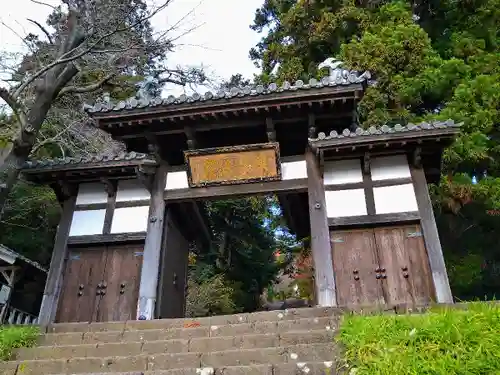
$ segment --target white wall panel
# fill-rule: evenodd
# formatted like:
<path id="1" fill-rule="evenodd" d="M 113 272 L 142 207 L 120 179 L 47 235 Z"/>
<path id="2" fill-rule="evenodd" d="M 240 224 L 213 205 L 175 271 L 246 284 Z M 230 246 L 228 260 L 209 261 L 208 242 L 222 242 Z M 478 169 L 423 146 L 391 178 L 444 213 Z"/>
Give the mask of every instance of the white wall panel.
<path id="1" fill-rule="evenodd" d="M 332 218 L 343 217 L 358 216 L 367 215 L 365 196 L 364 189 L 347 189 L 349 190 L 331 191 L 325 191 L 326 205 L 327 216 Z"/>
<path id="2" fill-rule="evenodd" d="M 374 188 L 374 195 L 376 214 L 383 214 L 418 211 L 418 207 L 414 190 L 413 184 L 406 184 L 402 185 L 398 185 L 385 187 L 378 187 Z"/>
<path id="3" fill-rule="evenodd" d="M 79 184 L 77 197 L 76 204 L 78 205 L 89 204 L 102 203 L 106 203 L 108 197 L 105 188 L 104 184 L 99 182 L 95 183 L 85 183 Z"/>
<path id="4" fill-rule="evenodd" d="M 307 169 L 305 160 L 286 162 L 281 163 L 282 179 L 285 180 L 302 179 L 307 178 Z"/>
<path id="5" fill-rule="evenodd" d="M 394 156 L 390 156 L 374 158 L 372 159 L 370 164 L 372 180 L 375 181 L 391 179 L 404 178 L 411 178 L 411 175 L 406 155 L 396 155 Z"/>
<path id="6" fill-rule="evenodd" d="M 188 180 L 186 171 L 178 171 L 176 172 L 168 172 L 167 175 L 166 181 L 166 185 L 165 189 L 168 190 L 182 189 L 189 188 Z"/>
<path id="7" fill-rule="evenodd" d="M 102 209 L 100 210 L 90 210 L 74 211 L 71 225 L 70 230 L 69 236 L 74 236 L 89 235 L 102 234 L 106 210 Z"/>
<path id="8" fill-rule="evenodd" d="M 347 160 L 331 161 L 324 163 L 324 185 L 333 185 L 353 183 L 359 183 L 363 181 L 360 159 L 351 159 Z"/>
<path id="9" fill-rule="evenodd" d="M 149 210 L 149 206 L 141 206 L 139 207 L 135 207 L 119 208 L 115 209 L 113 217 L 111 229 L 111 233 L 126 233 L 143 232 L 147 231 L 147 227 Z"/>
<path id="10" fill-rule="evenodd" d="M 150 199 L 150 193 L 139 180 L 135 179 L 131 179 L 129 180 L 120 180 L 118 183 L 118 187 L 116 199 L 117 202 L 143 200 Z"/>

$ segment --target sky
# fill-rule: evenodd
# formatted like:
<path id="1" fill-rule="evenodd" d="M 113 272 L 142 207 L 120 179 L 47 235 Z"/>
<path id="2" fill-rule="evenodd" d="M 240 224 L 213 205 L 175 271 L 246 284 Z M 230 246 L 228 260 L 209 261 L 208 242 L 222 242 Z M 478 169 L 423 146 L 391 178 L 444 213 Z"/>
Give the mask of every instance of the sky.
<path id="1" fill-rule="evenodd" d="M 174 0 L 172 4 L 163 12 L 153 18 L 153 25 L 156 30 L 164 30 L 184 17 L 189 15 L 183 20 L 179 34 L 195 26 L 199 26 L 195 30 L 182 37 L 178 42 L 179 45 L 174 53 L 168 55 L 168 63 L 173 67 L 177 65 L 188 66 L 198 66 L 203 65 L 209 73 L 221 78 L 228 78 L 233 74 L 240 73 L 247 78 L 251 78 L 259 71 L 250 60 L 248 56 L 249 49 L 257 43 L 260 38 L 259 34 L 250 29 L 256 9 L 262 5 L 263 0 Z M 36 4 L 29 0 L 18 0 L 12 1 L 0 0 L 3 4 L 0 16 L 0 50 L 4 51 L 15 52 L 23 51 L 23 45 L 19 37 L 30 32 L 39 34 L 39 30 L 26 19 L 30 18 L 44 24 L 46 17 L 51 11 L 50 7 Z M 167 87 L 163 95 L 179 95 L 184 91 L 177 87 Z M 61 1 L 55 0 L 44 0 L 47 4 L 58 5 Z M 198 91 L 205 91 L 202 87 Z"/>

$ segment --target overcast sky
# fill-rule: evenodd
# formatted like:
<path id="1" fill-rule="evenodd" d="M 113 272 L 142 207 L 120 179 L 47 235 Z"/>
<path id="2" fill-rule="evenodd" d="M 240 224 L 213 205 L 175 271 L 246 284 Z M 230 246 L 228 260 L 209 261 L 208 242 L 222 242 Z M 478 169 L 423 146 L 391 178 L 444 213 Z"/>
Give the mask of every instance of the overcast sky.
<path id="1" fill-rule="evenodd" d="M 202 25 L 179 40 L 180 45 L 175 53 L 168 56 L 168 62 L 173 66 L 178 64 L 185 65 L 198 65 L 203 64 L 209 71 L 222 78 L 228 78 L 233 74 L 240 73 L 250 79 L 257 70 L 248 57 L 249 49 L 255 45 L 261 37 L 249 27 L 253 20 L 255 10 L 262 4 L 264 0 L 196 0 L 174 0 L 172 4 L 163 12 L 153 19 L 153 26 L 160 31 L 175 23 L 194 9 L 193 13 L 184 20 L 181 32 L 197 25 Z M 0 0 L 3 4 L 0 16 L 0 50 L 17 51 L 23 51 L 23 46 L 18 35 L 25 35 L 30 32 L 39 34 L 39 30 L 26 20 L 30 18 L 44 23 L 46 16 L 52 11 L 49 7 L 35 4 L 29 0 Z M 173 89 L 169 87 L 169 92 L 175 95 L 182 93 L 182 89 Z M 45 0 L 46 3 L 56 5 L 61 3 L 57 0 Z"/>

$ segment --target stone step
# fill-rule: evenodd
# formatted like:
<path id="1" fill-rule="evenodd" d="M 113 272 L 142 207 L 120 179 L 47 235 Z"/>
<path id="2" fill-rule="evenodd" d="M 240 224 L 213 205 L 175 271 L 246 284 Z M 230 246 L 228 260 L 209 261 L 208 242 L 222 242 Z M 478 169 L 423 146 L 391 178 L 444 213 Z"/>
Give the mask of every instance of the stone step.
<path id="1" fill-rule="evenodd" d="M 187 340 L 195 338 L 229 336 L 236 336 L 250 334 L 279 333 L 290 331 L 333 330 L 337 328 L 339 323 L 338 317 L 316 317 L 312 318 L 303 318 L 291 320 L 271 321 L 260 321 L 232 324 L 204 326 L 194 326 L 190 328 L 159 328 L 155 329 L 131 330 L 123 326 L 121 331 L 117 330 L 109 331 L 96 331 L 60 333 L 48 333 L 40 336 L 39 345 L 46 346 L 54 345 L 58 346 L 122 342 L 164 341 L 176 339 Z"/>
<path id="2" fill-rule="evenodd" d="M 130 372 L 159 371 L 176 369 L 209 367 L 222 368 L 229 366 L 245 366 L 287 364 L 332 361 L 339 357 L 339 351 L 337 345 L 331 344 L 304 344 L 281 347 L 230 350 L 205 353 L 186 353 L 143 355 L 120 357 L 90 357 L 53 360 L 49 359 L 43 360 L 11 361 L 0 363 L 0 374 L 7 375 L 21 374 L 26 375 L 66 374 L 96 374 L 114 372 Z"/>
<path id="3" fill-rule="evenodd" d="M 342 310 L 338 308 L 326 307 L 316 307 L 312 308 L 302 308 L 241 314 L 216 316 L 203 318 L 161 319 L 142 321 L 137 320 L 122 322 L 90 323 L 58 323 L 50 325 L 47 329 L 47 333 L 92 332 L 135 330 L 182 328 L 219 326 L 225 325 L 245 323 L 262 322 L 274 322 L 286 320 L 292 320 L 304 318 L 334 317 L 340 315 Z"/>
<path id="4" fill-rule="evenodd" d="M 166 370 L 138 372 L 104 373 L 86 373 L 80 375 L 335 375 L 337 363 L 334 361 L 326 361 L 322 362 L 299 362 L 291 363 L 255 365 L 247 366 L 230 366 L 215 368 L 208 367 L 202 368 L 186 368 Z M 56 374 L 59 375 L 66 375 L 64 374 Z"/>
<path id="5" fill-rule="evenodd" d="M 271 333 L 265 334 L 250 334 L 239 336 L 225 336 L 192 338 L 188 340 L 184 339 L 111 343 L 88 344 L 57 346 L 43 346 L 32 348 L 22 348 L 17 350 L 16 357 L 17 361 L 32 360 L 95 357 L 125 356 L 148 355 L 167 353 L 183 353 L 190 352 L 203 353 L 237 349 L 246 349 L 267 348 L 279 346 L 286 347 L 291 345 L 304 344 L 329 343 L 333 342 L 334 330 L 321 329 L 309 331 L 292 331 L 275 334 Z"/>

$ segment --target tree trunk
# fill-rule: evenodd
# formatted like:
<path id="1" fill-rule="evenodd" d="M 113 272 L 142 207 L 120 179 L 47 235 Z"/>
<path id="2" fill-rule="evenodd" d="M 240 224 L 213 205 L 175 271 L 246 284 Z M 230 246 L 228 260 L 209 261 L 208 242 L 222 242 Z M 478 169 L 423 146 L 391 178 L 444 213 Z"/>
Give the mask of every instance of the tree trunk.
<path id="1" fill-rule="evenodd" d="M 10 145 L 2 153 L 2 158 L 0 161 L 0 219 L 2 218 L 7 199 L 17 180 L 24 164 L 27 160 L 36 141 L 38 134 L 53 103 L 59 93 L 78 72 L 77 68 L 72 63 L 68 63 L 63 66 L 57 66 L 47 73 L 44 79 L 39 81 L 39 86 L 37 87 L 35 100 L 29 110 L 26 119 L 26 124 L 22 126 Z"/>

